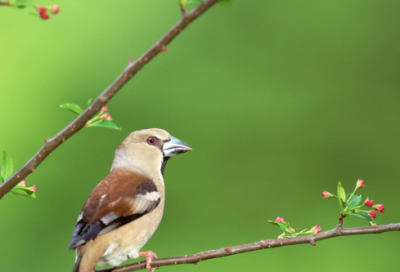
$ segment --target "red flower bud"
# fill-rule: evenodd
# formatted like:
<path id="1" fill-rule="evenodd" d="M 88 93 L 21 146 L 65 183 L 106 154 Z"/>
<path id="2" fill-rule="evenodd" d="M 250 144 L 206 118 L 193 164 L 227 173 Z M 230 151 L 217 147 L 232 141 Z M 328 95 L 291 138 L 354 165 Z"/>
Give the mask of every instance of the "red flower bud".
<path id="1" fill-rule="evenodd" d="M 103 112 L 104 112 L 108 111 L 108 107 L 107 106 L 103 106 L 101 110 Z"/>
<path id="2" fill-rule="evenodd" d="M 377 212 L 383 213 L 384 211 L 384 205 L 382 204 L 378 204 L 373 207 L 375 208 Z"/>
<path id="3" fill-rule="evenodd" d="M 58 5 L 54 5 L 52 6 L 51 7 L 51 12 L 55 15 L 59 13 L 59 6 Z"/>
<path id="4" fill-rule="evenodd" d="M 22 181 L 17 185 L 24 187 L 26 187 L 26 183 L 24 179 L 23 181 Z"/>
<path id="5" fill-rule="evenodd" d="M 112 121 L 112 118 L 109 113 L 105 113 L 103 118 L 104 118 L 105 121 Z"/>
<path id="6" fill-rule="evenodd" d="M 358 179 L 357 181 L 356 188 L 360 188 L 365 187 L 365 183 L 364 180 Z"/>
<path id="7" fill-rule="evenodd" d="M 285 223 L 285 220 L 283 218 L 279 217 L 278 216 L 275 220 L 275 222 L 278 222 Z"/>
<path id="8" fill-rule="evenodd" d="M 330 198 L 334 196 L 329 192 L 327 191 L 323 191 L 322 193 L 322 197 L 325 198 Z"/>
<path id="9" fill-rule="evenodd" d="M 366 200 L 364 203 L 365 205 L 370 207 L 373 206 L 373 200 Z"/>
<path id="10" fill-rule="evenodd" d="M 310 231 L 314 233 L 315 234 L 321 232 L 322 228 L 319 226 L 317 225 L 313 227 L 313 229 L 312 227 Z"/>
<path id="11" fill-rule="evenodd" d="M 46 20 L 50 18 L 49 14 L 45 13 L 40 13 L 42 14 L 39 14 L 42 19 Z"/>
<path id="12" fill-rule="evenodd" d="M 36 8 L 38 9 L 37 10 L 39 14 L 42 14 L 47 12 L 47 9 L 45 7 L 41 6 L 40 6 Z"/>
<path id="13" fill-rule="evenodd" d="M 37 190 L 36 186 L 35 185 L 31 187 L 33 192 L 35 193 Z"/>
<path id="14" fill-rule="evenodd" d="M 370 210 L 368 213 L 369 216 L 373 218 L 376 218 L 376 214 L 377 215 L 375 211 L 374 210 Z"/>

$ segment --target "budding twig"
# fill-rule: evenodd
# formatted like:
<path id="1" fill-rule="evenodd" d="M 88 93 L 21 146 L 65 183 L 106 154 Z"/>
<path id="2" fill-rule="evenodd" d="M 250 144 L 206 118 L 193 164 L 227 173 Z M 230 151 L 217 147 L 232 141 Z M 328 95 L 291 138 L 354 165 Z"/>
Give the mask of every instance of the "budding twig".
<path id="1" fill-rule="evenodd" d="M 367 234 L 376 234 L 393 231 L 400 231 L 400 223 L 394 223 L 392 224 L 368 227 L 348 228 L 342 228 L 339 235 L 336 228 L 331 230 L 310 235 L 291 238 L 279 239 L 262 240 L 258 242 L 242 245 L 229 247 L 197 253 L 198 254 L 179 256 L 166 258 L 154 259 L 150 262 L 152 267 L 157 267 L 181 264 L 196 264 L 201 261 L 228 256 L 241 253 L 264 249 L 300 244 L 308 244 L 315 245 L 317 241 L 340 236 Z M 145 260 L 131 264 L 118 267 L 97 270 L 97 272 L 128 272 L 145 269 L 146 264 Z"/>
<path id="2" fill-rule="evenodd" d="M 220 1 L 218 0 L 206 0 L 193 11 L 185 16 L 173 27 L 157 42 L 133 64 L 129 64 L 118 78 L 105 90 L 101 93 L 97 99 L 93 101 L 91 105 L 70 124 L 56 135 L 55 137 L 48 139 L 42 148 L 22 167 L 0 186 L 0 199 L 5 196 L 8 192 L 31 173 L 31 169 L 36 169 L 44 159 L 59 146 L 65 141 L 85 126 L 85 125 L 98 111 L 101 107 L 108 103 L 119 90 L 138 72 L 150 61 L 155 57 L 177 36 L 192 22 L 214 5 Z"/>

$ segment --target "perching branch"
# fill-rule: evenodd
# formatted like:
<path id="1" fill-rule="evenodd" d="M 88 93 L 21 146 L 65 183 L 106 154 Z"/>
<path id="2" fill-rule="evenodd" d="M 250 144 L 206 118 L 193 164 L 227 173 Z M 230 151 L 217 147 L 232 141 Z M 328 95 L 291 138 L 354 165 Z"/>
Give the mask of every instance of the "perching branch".
<path id="1" fill-rule="evenodd" d="M 243 253 L 257 250 L 300 244 L 310 244 L 315 246 L 317 241 L 340 236 L 364 234 L 376 234 L 393 231 L 400 231 L 400 223 L 394 223 L 392 224 L 368 227 L 346 228 L 342 228 L 340 227 L 327 231 L 315 234 L 305 236 L 301 236 L 293 238 L 278 239 L 262 240 L 258 242 L 242 245 L 224 248 L 197 253 L 197 254 L 173 257 L 156 259 L 152 259 L 151 266 L 156 267 L 181 264 L 196 264 L 201 261 Z M 141 261 L 129 265 L 111 268 L 96 270 L 98 272 L 128 272 L 145 269 L 145 261 Z"/>
<path id="2" fill-rule="evenodd" d="M 188 13 L 157 42 L 143 55 L 135 62 L 129 61 L 128 65 L 119 77 L 105 90 L 98 96 L 88 108 L 71 123 L 54 137 L 50 139 L 48 139 L 41 149 L 22 167 L 0 186 L 0 199 L 4 197 L 9 191 L 30 174 L 34 172 L 41 162 L 59 146 L 73 135 L 84 127 L 88 120 L 90 120 L 101 108 L 103 106 L 108 103 L 117 92 L 139 71 L 150 61 L 161 52 L 166 49 L 168 44 L 192 22 L 220 0 L 206 0 L 190 13 Z"/>

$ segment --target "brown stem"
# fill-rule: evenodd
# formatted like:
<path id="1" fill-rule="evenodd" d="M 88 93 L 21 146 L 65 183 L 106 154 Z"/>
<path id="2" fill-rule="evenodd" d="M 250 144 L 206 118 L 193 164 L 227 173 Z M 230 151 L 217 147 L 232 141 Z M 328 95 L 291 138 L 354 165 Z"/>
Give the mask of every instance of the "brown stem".
<path id="1" fill-rule="evenodd" d="M 315 234 L 293 238 L 279 239 L 262 240 L 258 242 L 242 245 L 229 247 L 225 247 L 220 249 L 207 251 L 191 255 L 173 257 L 157 259 L 152 260 L 151 265 L 153 267 L 157 267 L 181 264 L 196 264 L 201 261 L 243 253 L 257 250 L 300 244 L 307 244 L 316 245 L 316 241 L 317 241 L 340 236 L 364 234 L 376 234 L 380 233 L 400 230 L 400 223 L 394 223 L 392 224 L 368 227 L 346 228 L 342 228 L 340 234 L 338 233 L 336 228 L 331 230 Z M 145 261 L 141 261 L 132 264 L 118 267 L 97 270 L 97 272 L 128 272 L 145 269 Z"/>
<path id="2" fill-rule="evenodd" d="M 206 0 L 193 11 L 185 16 L 174 26 L 156 43 L 134 63 L 129 62 L 128 65 L 119 77 L 105 90 L 98 96 L 88 108 L 71 123 L 54 137 L 47 140 L 43 147 L 22 167 L 0 186 L 0 199 L 2 198 L 14 187 L 22 180 L 35 171 L 35 170 L 45 158 L 59 146 L 77 132 L 84 127 L 87 121 L 91 119 L 101 108 L 104 105 L 111 100 L 114 95 L 140 70 L 150 61 L 167 47 L 168 44 L 192 22 L 220 0 Z"/>
<path id="3" fill-rule="evenodd" d="M 344 217 L 342 214 L 339 219 L 338 226 L 337 224 L 337 229 L 342 229 L 343 227 L 343 223 Z"/>
<path id="4" fill-rule="evenodd" d="M 9 5 L 9 1 L 0 1 L 0 5 Z"/>

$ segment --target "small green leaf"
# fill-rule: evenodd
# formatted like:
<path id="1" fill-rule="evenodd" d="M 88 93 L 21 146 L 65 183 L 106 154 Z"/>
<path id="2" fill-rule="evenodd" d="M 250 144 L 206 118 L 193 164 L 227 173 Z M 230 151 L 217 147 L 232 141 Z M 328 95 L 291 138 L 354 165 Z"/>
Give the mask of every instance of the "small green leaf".
<path id="1" fill-rule="evenodd" d="M 278 226 L 279 226 L 276 222 L 272 220 L 268 220 L 268 223 Z"/>
<path id="2" fill-rule="evenodd" d="M 92 98 L 90 98 L 87 103 L 87 105 L 93 104 L 91 103 L 95 100 Z"/>
<path id="3" fill-rule="evenodd" d="M 285 222 L 286 223 L 278 222 L 277 223 L 277 224 L 280 228 L 281 230 L 286 231 L 288 228 L 288 224 Z"/>
<path id="4" fill-rule="evenodd" d="M 59 106 L 62 108 L 64 108 L 69 110 L 79 115 L 80 114 L 83 112 L 83 109 L 78 105 L 70 103 L 65 103 Z"/>
<path id="5" fill-rule="evenodd" d="M 351 208 L 349 209 L 353 209 L 359 205 L 362 199 L 362 195 L 356 196 L 358 195 L 353 195 L 350 200 L 349 198 L 347 201 L 348 205 Z M 350 196 L 346 196 L 347 198 Z"/>
<path id="6" fill-rule="evenodd" d="M 284 222 L 286 223 L 280 222 L 276 222 L 272 220 L 268 220 L 268 222 L 272 224 L 280 227 L 282 229 L 280 230 L 286 231 L 288 228 L 288 223 Z"/>
<path id="7" fill-rule="evenodd" d="M 342 213 L 345 207 L 346 200 L 346 196 L 344 188 L 341 185 L 341 181 L 340 183 L 339 181 L 337 190 L 339 202 L 341 207 L 341 208 Z"/>
<path id="8" fill-rule="evenodd" d="M 121 130 L 123 129 L 119 127 L 114 123 L 110 121 L 102 121 L 104 122 L 96 123 L 89 126 L 92 127 L 101 127 L 113 129 L 117 130 Z"/>
<path id="9" fill-rule="evenodd" d="M 374 218 L 372 218 L 368 215 L 364 214 L 357 214 L 353 213 L 349 215 L 353 216 L 358 217 L 369 221 L 372 221 L 370 220 Z"/>
<path id="10" fill-rule="evenodd" d="M 11 158 L 7 152 L 5 150 L 3 153 L 3 161 L 1 169 L 1 175 L 3 182 L 7 180 L 8 178 L 12 176 L 13 172 L 13 162 Z"/>
<path id="11" fill-rule="evenodd" d="M 24 196 L 32 198 L 36 198 L 36 196 L 34 192 L 33 192 L 29 189 L 25 187 L 21 187 L 17 186 L 18 187 L 13 188 L 10 192 L 16 195 Z"/>
<path id="12" fill-rule="evenodd" d="M 220 0 L 220 4 L 221 6 L 225 6 L 231 4 L 233 0 Z"/>

